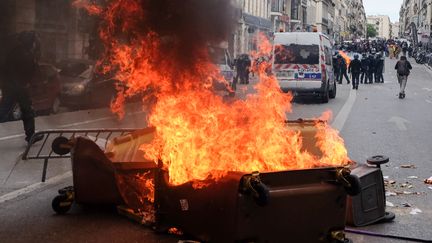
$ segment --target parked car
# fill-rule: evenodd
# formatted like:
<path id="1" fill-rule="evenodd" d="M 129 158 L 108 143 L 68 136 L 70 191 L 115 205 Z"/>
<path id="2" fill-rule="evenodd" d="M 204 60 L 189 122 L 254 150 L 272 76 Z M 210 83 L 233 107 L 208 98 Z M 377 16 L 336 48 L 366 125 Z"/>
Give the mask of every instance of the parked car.
<path id="1" fill-rule="evenodd" d="M 328 37 L 321 33 L 309 32 L 291 32 L 287 33 L 275 33 L 274 39 L 273 72 L 277 78 L 281 89 L 285 92 L 291 91 L 296 95 L 310 94 L 315 95 L 320 98 L 322 102 L 327 103 L 330 98 L 335 98 L 336 94 L 336 81 L 335 83 L 332 61 L 332 46 Z"/>
<path id="2" fill-rule="evenodd" d="M 69 59 L 59 62 L 57 66 L 60 70 L 60 79 L 62 83 L 61 100 L 61 104 L 70 108 L 80 108 L 108 107 L 110 103 L 115 97 L 117 92 L 115 86 L 117 81 L 111 75 L 107 74 L 103 75 L 96 71 L 95 65 L 95 61 L 80 59 Z"/>
<path id="3" fill-rule="evenodd" d="M 58 71 L 53 65 L 49 64 L 41 63 L 38 68 L 33 79 L 30 83 L 31 83 L 31 90 L 30 94 L 34 110 L 38 114 L 48 114 L 52 113 L 54 114 L 59 111 L 60 103 L 60 97 L 61 85 L 59 77 Z M 15 104 L 13 109 L 8 120 L 17 120 L 21 119 L 21 112 L 18 104 Z M 1 98 L 1 91 L 0 93 L 0 100 Z"/>

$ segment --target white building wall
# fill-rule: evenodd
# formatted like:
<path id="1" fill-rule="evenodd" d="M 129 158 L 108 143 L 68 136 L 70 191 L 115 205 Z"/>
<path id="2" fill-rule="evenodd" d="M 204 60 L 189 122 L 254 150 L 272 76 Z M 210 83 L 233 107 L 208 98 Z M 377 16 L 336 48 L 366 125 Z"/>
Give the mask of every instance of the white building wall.
<path id="1" fill-rule="evenodd" d="M 367 23 L 370 24 L 374 25 L 376 27 L 378 34 L 377 38 L 378 37 L 389 39 L 390 39 L 391 28 L 391 24 L 389 16 L 382 15 L 384 16 L 368 16 L 367 19 Z"/>

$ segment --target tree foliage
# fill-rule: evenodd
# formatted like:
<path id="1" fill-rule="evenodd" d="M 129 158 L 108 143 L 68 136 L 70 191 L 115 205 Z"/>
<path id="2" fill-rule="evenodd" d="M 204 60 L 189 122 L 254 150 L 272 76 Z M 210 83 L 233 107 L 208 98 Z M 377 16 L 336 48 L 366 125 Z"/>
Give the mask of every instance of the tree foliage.
<path id="1" fill-rule="evenodd" d="M 373 38 L 377 36 L 377 30 L 376 30 L 374 25 L 372 24 L 367 24 L 367 36 Z"/>

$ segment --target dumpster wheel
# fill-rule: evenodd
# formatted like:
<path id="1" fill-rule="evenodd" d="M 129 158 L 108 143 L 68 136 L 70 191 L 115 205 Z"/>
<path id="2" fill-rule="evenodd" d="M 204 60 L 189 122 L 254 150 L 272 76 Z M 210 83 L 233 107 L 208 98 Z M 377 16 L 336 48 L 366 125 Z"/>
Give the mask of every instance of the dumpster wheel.
<path id="1" fill-rule="evenodd" d="M 70 209 L 73 203 L 74 199 L 74 193 L 72 188 L 70 187 L 59 190 L 59 195 L 56 196 L 52 201 L 52 207 L 54 211 L 58 214 L 63 214 L 67 213 Z"/>

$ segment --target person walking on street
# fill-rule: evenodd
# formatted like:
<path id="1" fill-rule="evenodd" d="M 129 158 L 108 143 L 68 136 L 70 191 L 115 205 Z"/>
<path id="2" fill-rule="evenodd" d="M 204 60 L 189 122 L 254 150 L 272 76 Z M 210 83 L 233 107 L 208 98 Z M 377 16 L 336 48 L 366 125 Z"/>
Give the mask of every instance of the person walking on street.
<path id="1" fill-rule="evenodd" d="M 340 54 L 337 57 L 337 68 L 339 72 L 338 73 L 337 79 L 339 84 L 342 84 L 343 76 L 347 80 L 347 84 L 350 84 L 350 82 L 349 78 L 347 74 L 347 65 L 345 61 Z"/>
<path id="2" fill-rule="evenodd" d="M 405 97 L 405 91 L 407 80 L 408 77 L 412 68 L 411 64 L 410 63 L 407 59 L 406 56 L 401 56 L 400 60 L 396 63 L 395 70 L 396 68 L 397 72 L 398 81 L 400 85 L 399 99 L 404 99 Z"/>
<path id="3" fill-rule="evenodd" d="M 25 140 L 29 142 L 35 132 L 35 121 L 34 119 L 35 113 L 32 107 L 32 101 L 30 95 L 31 90 L 30 85 L 37 68 L 36 54 L 37 40 L 36 33 L 27 31 L 19 33 L 16 47 L 11 50 L 6 57 L 1 85 L 2 93 L 2 99 L 0 103 L 0 122 L 4 122 L 8 120 L 16 104 L 20 107 L 25 134 Z M 43 139 L 43 135 L 33 138 L 33 142 Z"/>
<path id="4" fill-rule="evenodd" d="M 339 77 L 338 79 L 339 71 L 337 61 L 337 56 L 338 56 L 337 52 L 333 55 L 332 60 L 333 66 L 334 76 L 336 80 L 336 82 L 339 82 Z"/>
<path id="5" fill-rule="evenodd" d="M 354 60 L 352 61 L 351 62 L 349 66 L 348 72 L 352 74 L 352 88 L 358 90 L 359 81 L 361 70 L 362 65 L 359 59 L 359 55 L 357 54 L 354 55 Z"/>
<path id="6" fill-rule="evenodd" d="M 384 59 L 379 53 L 376 57 L 375 62 L 376 67 L 375 76 L 375 82 L 378 83 L 384 83 L 384 79 L 383 75 L 384 69 Z"/>
<path id="7" fill-rule="evenodd" d="M 369 61 L 367 57 L 367 54 L 363 54 L 362 56 L 361 63 L 361 73 L 360 82 L 362 85 L 364 81 L 365 85 L 368 81 L 368 75 L 369 65 Z"/>
<path id="8" fill-rule="evenodd" d="M 373 82 L 376 70 L 375 59 L 373 56 L 374 55 L 369 55 L 368 60 L 368 76 L 369 82 L 367 83 L 372 84 Z M 376 77 L 375 78 L 376 80 Z M 366 82 L 365 83 L 366 85 Z"/>
<path id="9" fill-rule="evenodd" d="M 245 55 L 244 58 L 245 58 L 244 63 L 245 67 L 244 68 L 244 84 L 249 84 L 249 80 L 251 65 L 251 60 L 248 55 Z"/>
<path id="10" fill-rule="evenodd" d="M 242 83 L 243 73 L 244 72 L 243 67 L 243 61 L 241 57 L 242 56 L 238 56 L 235 60 L 234 62 L 234 66 L 236 71 L 236 75 L 234 79 L 234 83 L 236 84 L 240 82 L 241 83 Z"/>
<path id="11" fill-rule="evenodd" d="M 399 55 L 401 51 L 401 50 L 400 46 L 396 45 L 395 46 L 395 58 L 398 59 L 399 59 Z"/>
<path id="12" fill-rule="evenodd" d="M 392 44 L 390 44 L 388 50 L 389 48 L 389 55 L 390 59 L 393 59 L 395 54 L 395 46 Z"/>
<path id="13" fill-rule="evenodd" d="M 405 42 L 403 42 L 402 45 L 402 52 L 405 57 L 407 55 L 408 47 L 407 43 Z"/>

